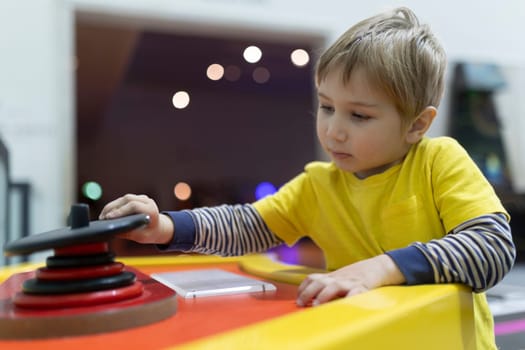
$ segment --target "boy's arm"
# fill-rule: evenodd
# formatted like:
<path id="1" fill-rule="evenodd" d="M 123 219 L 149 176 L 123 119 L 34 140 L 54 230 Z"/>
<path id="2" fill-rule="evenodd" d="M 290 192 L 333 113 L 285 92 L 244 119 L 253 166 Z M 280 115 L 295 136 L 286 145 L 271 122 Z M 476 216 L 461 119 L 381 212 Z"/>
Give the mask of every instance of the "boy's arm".
<path id="1" fill-rule="evenodd" d="M 163 214 L 169 216 L 173 222 L 175 233 L 171 242 L 165 245 L 157 245 L 160 250 L 192 252 L 207 254 L 215 254 L 225 256 L 232 256 L 265 251 L 272 247 L 282 244 L 284 242 L 273 234 L 266 225 L 261 217 L 251 204 L 242 205 L 226 205 L 173 212 L 163 212 Z"/>
<path id="2" fill-rule="evenodd" d="M 451 233 L 440 239 L 433 240 L 427 243 L 416 243 L 406 248 L 390 251 L 386 253 L 392 258 L 405 277 L 407 284 L 442 283 L 461 283 L 471 286 L 475 292 L 480 292 L 490 288 L 499 282 L 511 268 L 515 260 L 516 250 L 512 239 L 510 227 L 504 215 L 500 214 L 489 214 L 470 220 L 455 228 Z"/>
<path id="3" fill-rule="evenodd" d="M 493 214 L 478 217 L 459 226 L 446 236 L 424 244 L 417 242 L 408 247 L 387 252 L 378 256 L 351 264 L 326 274 L 313 274 L 307 277 L 299 287 L 297 305 L 320 304 L 338 297 L 353 295 L 385 285 L 441 283 L 462 283 L 470 286 L 477 292 L 485 290 L 496 284 L 512 267 L 515 257 L 515 248 L 511 238 L 510 228 L 504 215 Z"/>

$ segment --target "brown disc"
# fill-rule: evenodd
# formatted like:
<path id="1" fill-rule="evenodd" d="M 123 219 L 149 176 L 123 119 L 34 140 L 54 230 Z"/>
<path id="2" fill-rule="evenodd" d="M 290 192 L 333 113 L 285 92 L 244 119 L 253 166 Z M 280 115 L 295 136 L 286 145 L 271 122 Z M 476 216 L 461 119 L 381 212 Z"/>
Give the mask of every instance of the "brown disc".
<path id="1" fill-rule="evenodd" d="M 20 286 L 26 279 L 34 277 L 34 271 L 17 273 L 11 276 L 7 280 L 0 284 L 0 296 L 4 296 L 0 303 L 0 340 L 8 339 L 21 340 L 52 338 L 64 339 L 71 336 L 98 334 L 127 329 L 150 324 L 166 319 L 174 315 L 177 309 L 177 298 L 174 291 L 136 269 L 129 266 L 125 269 L 134 273 L 144 289 L 138 296 L 132 297 L 135 286 L 118 288 L 117 293 L 122 293 L 127 288 L 129 299 L 108 301 L 100 294 L 113 294 L 114 290 L 87 293 L 90 297 L 84 297 L 76 301 L 69 303 L 64 302 L 65 295 L 51 297 L 54 308 L 46 308 L 46 303 L 41 302 L 33 303 L 30 296 L 17 297 L 18 302 L 22 305 L 33 306 L 29 307 L 18 306 L 14 303 L 15 297 L 20 291 Z"/>

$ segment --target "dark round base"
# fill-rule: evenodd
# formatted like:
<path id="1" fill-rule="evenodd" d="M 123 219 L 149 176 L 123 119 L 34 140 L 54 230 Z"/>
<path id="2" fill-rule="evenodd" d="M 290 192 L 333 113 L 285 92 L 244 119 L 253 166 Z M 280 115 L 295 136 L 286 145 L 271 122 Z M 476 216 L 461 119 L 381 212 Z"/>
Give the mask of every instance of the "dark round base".
<path id="1" fill-rule="evenodd" d="M 103 302 L 99 299 L 92 305 L 82 305 L 73 303 L 65 307 L 39 308 L 32 304 L 30 308 L 21 307 L 14 304 L 21 284 L 26 280 L 34 277 L 34 272 L 29 272 L 14 274 L 0 285 L 0 295 L 7 296 L 0 305 L 0 339 L 23 340 L 74 336 L 104 333 L 146 325 L 166 319 L 175 314 L 177 309 L 177 299 L 174 291 L 136 269 L 125 267 L 137 276 L 137 281 L 143 288 L 137 296 L 117 301 Z M 63 296 L 52 296 L 59 302 Z M 83 303 L 90 303 L 90 298 L 84 298 Z M 130 289 L 136 288 L 135 283 Z M 93 293 L 88 293 L 93 297 Z"/>
<path id="2" fill-rule="evenodd" d="M 4 245 L 5 255 L 20 255 L 53 248 L 56 255 L 47 258 L 46 267 L 34 272 L 14 275 L 0 285 L 0 296 L 8 296 L 0 301 L 0 338 L 11 339 L 28 339 L 99 333 L 142 325 L 164 319 L 175 313 L 176 307 L 176 298 L 174 292 L 137 271 L 114 262 L 114 255 L 110 253 L 108 241 L 117 234 L 139 228 L 150 222 L 147 215 L 139 214 L 117 219 L 89 222 L 88 205 L 74 205 L 70 217 L 71 227 L 26 237 Z"/>
<path id="3" fill-rule="evenodd" d="M 105 253 L 99 254 L 81 256 L 51 256 L 46 259 L 46 266 L 49 268 L 62 268 L 79 267 L 94 266 L 113 263 L 114 261 L 114 254 L 110 253 Z"/>
<path id="4" fill-rule="evenodd" d="M 132 284 L 135 280 L 135 275 L 130 272 L 126 271 L 116 275 L 89 279 L 81 280 L 72 280 L 52 281 L 35 279 L 29 279 L 23 283 L 23 292 L 30 294 L 52 294 L 56 296 L 71 293 L 76 293 L 97 291 L 118 288 Z"/>

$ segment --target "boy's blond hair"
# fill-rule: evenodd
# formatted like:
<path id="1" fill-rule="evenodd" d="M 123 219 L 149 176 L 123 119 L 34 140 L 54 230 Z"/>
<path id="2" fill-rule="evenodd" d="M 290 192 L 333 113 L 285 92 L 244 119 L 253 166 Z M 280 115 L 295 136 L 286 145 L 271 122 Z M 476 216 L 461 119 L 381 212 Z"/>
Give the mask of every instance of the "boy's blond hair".
<path id="1" fill-rule="evenodd" d="M 347 31 L 330 47 L 322 54 L 317 64 L 315 77 L 318 85 L 330 71 L 336 68 L 342 68 L 342 82 L 347 83 L 354 69 L 361 68 L 365 70 L 365 74 L 374 87 L 378 88 L 391 98 L 405 122 L 409 123 L 422 112 L 425 107 L 430 106 L 438 107 L 444 88 L 444 74 L 446 67 L 446 54 L 428 26 L 420 24 L 416 16 L 410 9 L 402 7 L 389 12 L 377 15 L 359 22 Z"/>

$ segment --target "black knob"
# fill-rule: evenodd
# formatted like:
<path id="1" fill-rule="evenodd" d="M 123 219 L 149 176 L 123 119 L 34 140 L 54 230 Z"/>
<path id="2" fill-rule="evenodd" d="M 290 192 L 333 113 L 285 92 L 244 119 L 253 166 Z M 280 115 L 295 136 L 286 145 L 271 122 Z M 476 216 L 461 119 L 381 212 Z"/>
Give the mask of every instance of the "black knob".
<path id="1" fill-rule="evenodd" d="M 90 221 L 89 208 L 88 204 L 80 203 L 72 205 L 70 213 L 70 221 L 72 229 L 89 226 Z"/>

